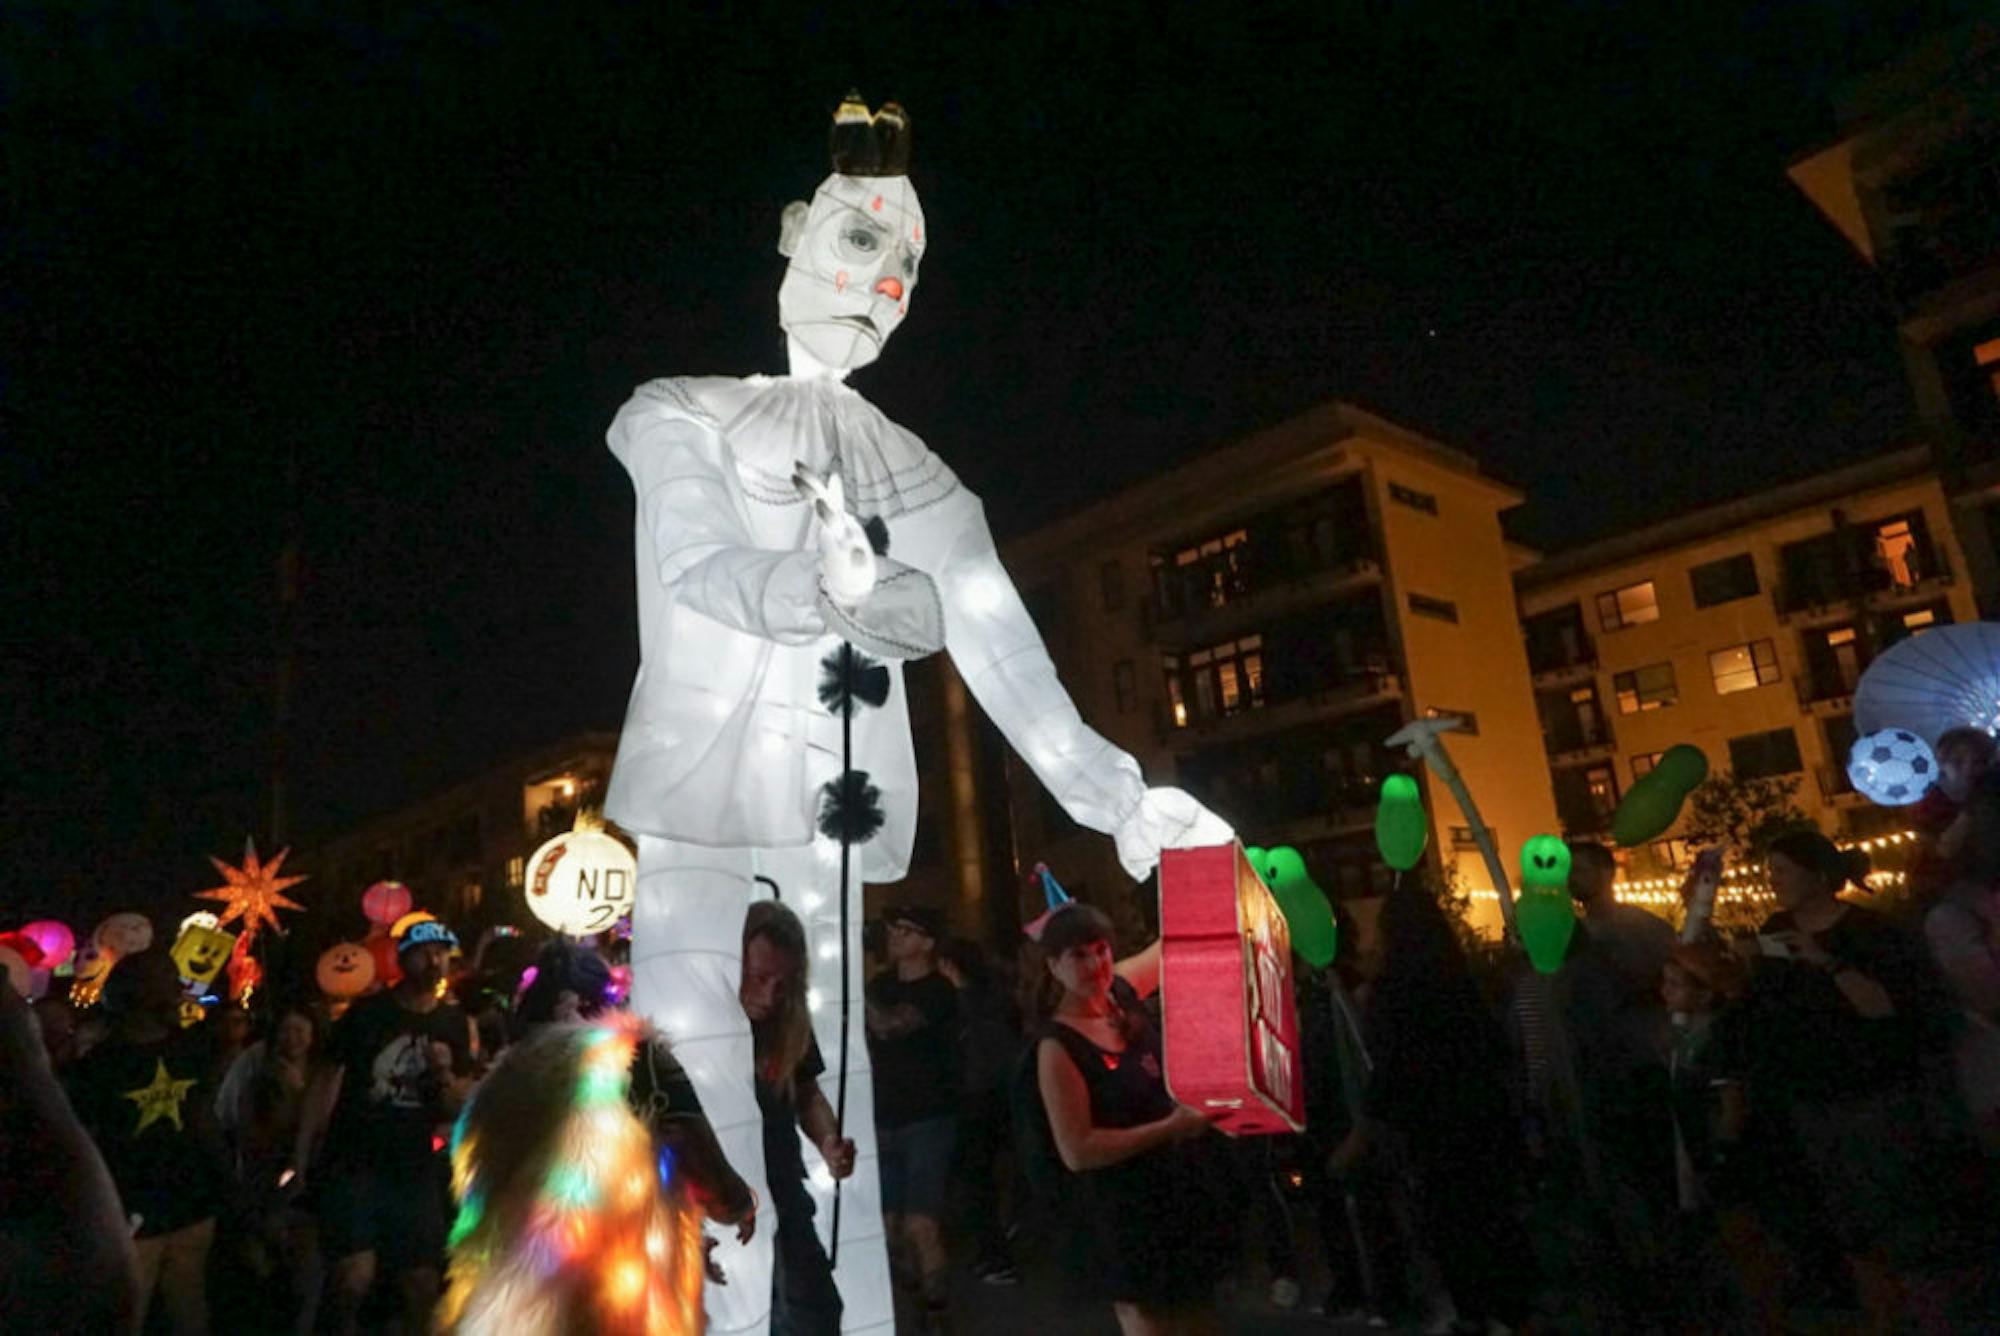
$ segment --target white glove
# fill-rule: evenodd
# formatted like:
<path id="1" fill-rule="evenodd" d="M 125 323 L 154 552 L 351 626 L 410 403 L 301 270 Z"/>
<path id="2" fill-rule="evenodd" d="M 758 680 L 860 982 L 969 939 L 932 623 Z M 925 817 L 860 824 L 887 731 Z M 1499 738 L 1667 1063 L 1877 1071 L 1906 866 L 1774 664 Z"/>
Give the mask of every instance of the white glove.
<path id="1" fill-rule="evenodd" d="M 804 464 L 796 462 L 792 482 L 799 495 L 812 505 L 817 522 L 816 537 L 821 555 L 821 585 L 830 599 L 840 606 L 850 608 L 864 600 L 876 585 L 877 565 L 873 549 L 862 523 L 846 510 L 843 479 L 836 468 L 823 481 L 813 475 Z"/>
<path id="2" fill-rule="evenodd" d="M 1236 837 L 1233 828 L 1181 789 L 1170 787 L 1148 788 L 1138 805 L 1125 817 L 1114 834 L 1117 854 L 1124 869 L 1135 881 L 1144 879 L 1156 866 L 1162 849 L 1210 847 L 1229 843 Z"/>

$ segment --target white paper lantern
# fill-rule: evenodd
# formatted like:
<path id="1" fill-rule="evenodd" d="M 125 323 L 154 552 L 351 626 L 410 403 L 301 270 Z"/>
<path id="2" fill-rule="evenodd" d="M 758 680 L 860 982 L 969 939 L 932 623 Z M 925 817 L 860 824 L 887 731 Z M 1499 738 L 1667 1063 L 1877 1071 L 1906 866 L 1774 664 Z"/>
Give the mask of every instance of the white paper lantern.
<path id="1" fill-rule="evenodd" d="M 1858 737 L 1850 752 L 1847 773 L 1856 790 L 1881 806 L 1903 806 L 1918 802 L 1936 781 L 1937 765 L 1932 749 L 1925 740 L 1909 730 L 1890 728 Z"/>
<path id="2" fill-rule="evenodd" d="M 580 821 L 578 828 L 549 840 L 534 853 L 525 870 L 525 897 L 532 913 L 543 923 L 565 934 L 584 936 L 605 932 L 631 910 L 636 880 L 636 860 L 625 844 L 600 828 L 588 828 Z"/>

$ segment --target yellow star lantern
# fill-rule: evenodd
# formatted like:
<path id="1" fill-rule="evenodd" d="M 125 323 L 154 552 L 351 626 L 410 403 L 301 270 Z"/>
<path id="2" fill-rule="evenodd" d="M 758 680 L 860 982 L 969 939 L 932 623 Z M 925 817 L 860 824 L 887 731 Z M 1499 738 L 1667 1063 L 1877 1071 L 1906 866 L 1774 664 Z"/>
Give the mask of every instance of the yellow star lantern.
<path id="1" fill-rule="evenodd" d="M 181 1109 L 189 1091 L 195 1084 L 194 1079 L 174 1079 L 161 1059 L 156 1059 L 156 1072 L 149 1085 L 124 1093 L 123 1097 L 134 1102 L 140 1111 L 135 1136 L 157 1121 L 170 1119 L 176 1130 L 184 1130 Z"/>
<path id="2" fill-rule="evenodd" d="M 239 918 L 244 921 L 246 938 L 264 927 L 277 928 L 277 909 L 302 910 L 304 906 L 284 896 L 283 890 L 307 879 L 304 875 L 280 876 L 279 871 L 290 849 L 281 850 L 268 864 L 261 863 L 253 841 L 246 841 L 243 866 L 232 867 L 213 857 L 209 859 L 224 879 L 225 885 L 197 893 L 197 897 L 217 900 L 226 903 L 217 926 L 224 926 Z"/>

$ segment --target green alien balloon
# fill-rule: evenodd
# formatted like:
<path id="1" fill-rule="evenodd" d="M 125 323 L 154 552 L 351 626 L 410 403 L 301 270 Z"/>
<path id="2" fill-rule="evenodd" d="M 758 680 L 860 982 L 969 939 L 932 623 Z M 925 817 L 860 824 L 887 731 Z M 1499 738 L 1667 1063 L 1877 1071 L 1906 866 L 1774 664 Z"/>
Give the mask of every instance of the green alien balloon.
<path id="1" fill-rule="evenodd" d="M 1287 923 L 1293 950 L 1312 967 L 1322 968 L 1331 963 L 1337 952 L 1337 930 L 1330 902 L 1307 871 L 1302 855 L 1289 845 L 1268 849 L 1253 847 L 1246 850 L 1246 856 L 1272 892 Z"/>
<path id="2" fill-rule="evenodd" d="M 1393 774 L 1382 780 L 1375 825 L 1376 843 L 1384 861 L 1397 871 L 1407 871 L 1420 861 L 1428 840 L 1429 826 L 1415 779 L 1407 774 Z"/>
<path id="3" fill-rule="evenodd" d="M 1525 841 L 1521 853 L 1521 894 L 1514 907 L 1524 946 L 1535 970 L 1551 975 L 1560 969 L 1575 931 L 1574 905 L 1568 887 L 1572 856 L 1564 841 L 1553 835 L 1536 835 Z"/>

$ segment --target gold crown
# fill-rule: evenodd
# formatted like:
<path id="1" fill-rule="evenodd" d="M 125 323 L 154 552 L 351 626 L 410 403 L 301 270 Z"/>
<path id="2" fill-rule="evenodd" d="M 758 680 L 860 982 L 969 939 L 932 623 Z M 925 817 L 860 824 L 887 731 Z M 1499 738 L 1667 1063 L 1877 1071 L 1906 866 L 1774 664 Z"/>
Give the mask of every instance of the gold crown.
<path id="1" fill-rule="evenodd" d="M 855 177 L 886 177 L 907 175 L 912 138 L 910 118 L 901 106 L 892 101 L 872 113 L 858 91 L 850 91 L 835 111 L 829 141 L 834 172 Z"/>

